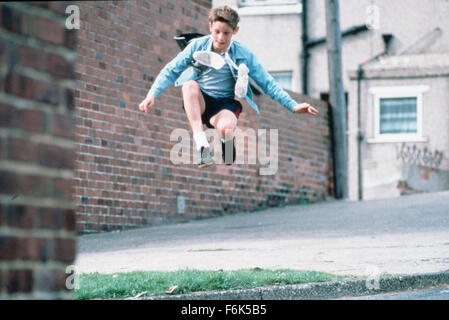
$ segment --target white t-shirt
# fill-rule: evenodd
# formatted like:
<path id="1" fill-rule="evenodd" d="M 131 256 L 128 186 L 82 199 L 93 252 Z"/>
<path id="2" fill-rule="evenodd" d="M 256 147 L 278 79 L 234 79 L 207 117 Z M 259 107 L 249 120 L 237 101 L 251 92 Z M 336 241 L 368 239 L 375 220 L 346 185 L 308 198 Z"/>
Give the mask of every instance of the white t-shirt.
<path id="1" fill-rule="evenodd" d="M 197 81 L 202 91 L 208 95 L 215 98 L 234 98 L 234 94 L 235 80 L 229 67 L 228 63 L 224 63 L 223 67 L 221 69 L 217 70 L 213 68 L 208 68 L 202 71 Z M 224 58 L 224 53 L 220 55 Z"/>

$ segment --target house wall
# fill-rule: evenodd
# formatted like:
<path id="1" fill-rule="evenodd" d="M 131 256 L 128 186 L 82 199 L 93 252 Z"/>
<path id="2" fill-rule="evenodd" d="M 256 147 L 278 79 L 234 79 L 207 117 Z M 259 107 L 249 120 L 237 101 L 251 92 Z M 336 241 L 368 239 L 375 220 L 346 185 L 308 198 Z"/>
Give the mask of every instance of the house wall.
<path id="1" fill-rule="evenodd" d="M 382 34 L 393 34 L 394 37 L 391 42 L 391 54 L 395 54 L 404 49 L 433 28 L 438 27 L 442 30 L 433 32 L 428 38 L 424 39 L 408 53 L 432 52 L 441 53 L 449 51 L 449 21 L 446 16 L 449 9 L 449 2 L 437 0 L 424 1 L 416 0 L 399 0 L 395 1 L 379 0 L 346 0 L 340 2 L 340 29 L 344 30 L 354 26 L 368 23 L 373 26 L 367 31 L 344 37 L 342 41 L 342 64 L 344 72 L 344 87 L 347 92 L 350 86 L 349 70 L 357 70 L 358 64 L 384 51 L 384 43 L 382 39 Z M 310 49 L 310 62 L 309 95 L 318 99 L 321 92 L 328 92 L 328 76 L 326 43 Z M 318 38 L 326 35 L 325 1 L 309 1 L 309 38 Z"/>
<path id="2" fill-rule="evenodd" d="M 240 29 L 235 39 L 243 43 L 256 53 L 261 62 L 266 68 L 268 72 L 280 72 L 287 71 L 292 72 L 292 81 L 291 88 L 293 92 L 301 92 L 300 73 L 300 55 L 299 55 L 301 44 L 301 25 L 300 14 L 275 14 L 277 15 L 259 16 L 241 16 Z"/>
<path id="3" fill-rule="evenodd" d="M 449 185 L 440 179 L 446 175 L 449 168 L 448 152 L 449 148 L 449 133 L 447 129 L 449 125 L 448 105 L 449 97 L 449 77 L 431 77 L 411 79 L 370 79 L 362 81 L 361 125 L 365 139 L 362 144 L 363 196 L 364 200 L 395 197 L 405 193 L 410 193 L 414 190 L 418 192 L 426 192 L 448 190 Z M 370 90 L 377 87 L 415 86 L 426 85 L 430 88 L 423 95 L 423 110 L 422 117 L 424 141 L 418 140 L 414 141 L 380 142 L 373 141 L 374 135 L 374 98 Z M 420 175 L 416 174 L 418 168 L 412 163 L 400 156 L 403 143 L 411 150 L 414 146 L 423 153 L 425 148 L 434 155 L 436 151 L 444 153 L 439 166 L 420 165 L 421 170 L 432 172 L 432 176 L 424 173 Z M 349 140 L 348 147 L 350 156 L 349 162 L 350 198 L 357 199 L 358 195 L 357 162 L 357 133 L 354 129 L 349 131 Z M 352 112 L 349 118 L 349 128 L 357 128 L 357 112 Z M 357 92 L 357 83 L 354 79 L 351 86 L 351 92 Z M 352 95 L 352 105 L 356 105 L 356 96 Z M 408 189 L 403 185 L 404 181 L 408 185 Z"/>
<path id="4" fill-rule="evenodd" d="M 260 61 L 269 72 L 275 72 L 292 71 L 292 83 L 291 90 L 299 93 L 301 89 L 300 74 L 301 27 L 301 13 L 295 12 L 276 14 L 253 15 L 250 10 L 243 10 L 238 7 L 238 0 L 225 1 L 223 0 L 213 0 L 214 7 L 226 4 L 238 9 L 240 14 L 239 33 L 235 36 L 235 40 L 240 41 L 254 52 L 255 52 Z"/>
<path id="5" fill-rule="evenodd" d="M 197 153 L 193 151 L 193 139 L 184 143 L 192 149 L 189 164 L 173 164 L 170 155 L 177 142 L 169 139 L 175 129 L 190 130 L 182 105 L 180 88 L 171 87 L 159 97 L 155 106 L 147 113 L 139 112 L 138 107 L 159 72 L 180 50 L 172 36 L 185 32 L 208 33 L 207 16 L 211 5 L 204 1 L 160 1 L 79 2 L 81 18 L 76 69 L 77 88 L 75 92 L 76 138 L 75 202 L 77 210 L 77 230 L 82 233 L 117 230 L 210 217 L 280 205 L 319 201 L 333 195 L 331 149 L 327 103 L 292 93 L 295 100 L 312 102 L 320 111 L 320 117 L 294 115 L 264 95 L 255 99 L 262 112 L 260 118 L 249 105 L 245 104 L 239 122 L 239 129 L 258 134 L 260 129 L 266 129 L 269 142 L 271 138 L 270 129 L 278 129 L 279 161 L 272 175 L 261 175 L 261 169 L 269 167 L 258 156 L 256 162 L 229 166 L 217 165 L 199 170 L 196 165 Z M 237 156 L 248 150 L 237 144 Z"/>
<path id="6" fill-rule="evenodd" d="M 421 40 L 406 54 L 435 53 L 449 52 L 449 20 L 447 16 L 449 9 L 449 1 L 433 0 L 426 1 L 416 0 L 345 0 L 340 2 L 340 27 L 342 31 L 353 26 L 369 24 L 370 30 L 342 38 L 342 59 L 344 88 L 348 95 L 348 153 L 349 199 L 358 200 L 357 141 L 357 88 L 355 80 L 350 78 L 350 73 L 357 69 L 359 64 L 384 51 L 384 43 L 381 34 L 394 34 L 390 45 L 390 54 L 397 54 L 429 32 L 429 35 Z M 239 40 L 250 45 L 256 54 L 262 57 L 264 64 L 268 70 L 276 70 L 289 64 L 294 71 L 294 90 L 299 92 L 301 87 L 300 70 L 301 36 L 301 16 L 275 15 L 242 16 L 242 31 L 239 35 Z M 364 194 L 367 199 L 381 197 L 397 196 L 402 192 L 396 187 L 397 181 L 401 179 L 401 167 L 396 158 L 396 150 L 400 143 L 372 144 L 365 142 L 363 146 L 364 185 L 366 189 Z M 446 135 L 448 124 L 446 116 L 447 87 L 445 79 L 430 79 L 406 80 L 394 82 L 384 81 L 369 83 L 364 82 L 364 86 L 385 84 L 430 83 L 432 90 L 425 95 L 425 135 L 429 140 L 415 144 L 419 147 L 444 151 L 447 155 L 449 151 Z M 327 46 L 323 43 L 310 49 L 308 93 L 311 97 L 320 98 L 322 93 L 329 93 Z M 325 1 L 308 0 L 308 16 L 309 40 L 326 36 Z M 373 119 L 370 114 L 371 95 L 363 89 L 362 99 L 363 117 L 364 131 L 370 132 Z M 439 118 L 433 123 L 428 108 L 439 111 Z M 214 0 L 215 6 L 229 1 Z M 238 6 L 238 0 L 230 1 L 231 5 Z"/>

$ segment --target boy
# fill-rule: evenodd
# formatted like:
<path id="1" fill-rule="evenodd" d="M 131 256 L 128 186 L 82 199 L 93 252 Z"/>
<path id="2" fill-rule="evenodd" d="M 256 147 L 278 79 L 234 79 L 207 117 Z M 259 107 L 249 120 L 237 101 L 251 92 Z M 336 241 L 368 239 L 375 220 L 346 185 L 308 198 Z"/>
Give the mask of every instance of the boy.
<path id="1" fill-rule="evenodd" d="M 248 83 L 249 75 L 266 94 L 294 113 L 304 113 L 317 116 L 318 110 L 306 103 L 298 104 L 281 88 L 277 85 L 271 75 L 265 70 L 256 57 L 250 50 L 238 42 L 232 40 L 232 36 L 238 33 L 239 14 L 227 5 L 212 9 L 209 15 L 209 27 L 211 34 L 192 40 L 187 47 L 165 66 L 155 80 L 146 97 L 139 105 L 139 110 L 146 112 L 154 105 L 156 99 L 162 92 L 176 81 L 175 85 L 182 85 L 182 92 L 185 112 L 192 130 L 196 147 L 199 152 L 199 168 L 205 167 L 213 164 L 209 145 L 203 128 L 203 124 L 218 131 L 222 144 L 222 156 L 225 163 L 230 166 L 235 160 L 235 140 L 233 136 L 242 107 L 239 99 L 245 99 L 254 110 L 260 115 L 259 109 L 252 99 L 252 93 Z M 197 63 L 192 66 L 192 59 Z"/>

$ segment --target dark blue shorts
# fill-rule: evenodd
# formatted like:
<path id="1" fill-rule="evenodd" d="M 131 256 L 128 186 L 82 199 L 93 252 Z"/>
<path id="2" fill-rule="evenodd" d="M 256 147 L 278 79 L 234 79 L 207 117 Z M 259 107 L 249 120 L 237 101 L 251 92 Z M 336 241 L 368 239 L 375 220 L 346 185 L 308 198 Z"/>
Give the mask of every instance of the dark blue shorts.
<path id="1" fill-rule="evenodd" d="M 206 126 L 210 128 L 214 128 L 210 123 L 210 118 L 222 110 L 229 110 L 235 114 L 238 119 L 241 112 L 243 108 L 240 102 L 232 98 L 216 98 L 212 97 L 201 91 L 205 102 L 205 110 L 202 116 L 202 121 Z M 184 109 L 184 104 L 183 107 Z"/>

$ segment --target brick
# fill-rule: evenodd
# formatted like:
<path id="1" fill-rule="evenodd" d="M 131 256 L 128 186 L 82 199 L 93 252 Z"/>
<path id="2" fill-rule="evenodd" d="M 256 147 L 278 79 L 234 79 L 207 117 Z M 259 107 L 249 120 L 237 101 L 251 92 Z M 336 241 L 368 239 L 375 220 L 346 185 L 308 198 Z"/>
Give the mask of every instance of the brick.
<path id="1" fill-rule="evenodd" d="M 37 229 L 58 230 L 62 229 L 63 223 L 63 218 L 61 213 L 64 209 L 46 208 L 40 208 L 35 211 L 34 217 L 34 228 Z"/>
<path id="2" fill-rule="evenodd" d="M 0 190 L 2 190 L 2 193 L 12 195 L 12 198 L 23 195 L 25 196 L 42 197 L 53 197 L 54 193 L 51 179 L 47 177 L 34 175 L 22 175 L 5 171 L 0 171 Z"/>
<path id="3" fill-rule="evenodd" d="M 20 46 L 18 50 L 18 56 L 20 63 L 23 67 L 27 67 L 37 69 L 35 70 L 40 70 L 44 69 L 45 65 L 44 61 L 44 57 L 46 54 L 45 52 L 36 48 L 31 47 L 27 46 Z"/>
<path id="4" fill-rule="evenodd" d="M 50 117 L 52 117 L 52 134 L 56 136 L 74 140 L 76 121 L 75 117 L 73 115 L 59 114 L 54 114 Z"/>
<path id="5" fill-rule="evenodd" d="M 7 4 L 3 4 L 1 7 L 1 25 L 7 30 L 20 33 L 21 28 L 22 16 L 19 12 L 15 10 Z"/>
<path id="6" fill-rule="evenodd" d="M 19 138 L 13 137 L 8 137 L 7 150 L 8 159 L 13 160 L 24 162 L 34 162 L 36 158 L 37 152 L 37 148 L 35 144 L 28 139 Z"/>
<path id="7" fill-rule="evenodd" d="M 28 208 L 22 205 L 3 205 L 5 223 L 10 227 L 25 229 L 31 229 L 33 226 L 33 211 Z"/>
<path id="8" fill-rule="evenodd" d="M 54 187 L 53 196 L 54 198 L 63 200 L 72 201 L 73 189 L 73 184 L 72 179 L 54 178 L 52 182 L 53 182 L 53 189 Z"/>
<path id="9" fill-rule="evenodd" d="M 20 126 L 23 130 L 33 132 L 39 133 L 43 133 L 45 130 L 45 115 L 43 111 L 41 110 L 20 110 L 19 113 L 20 122 Z"/>
<path id="10" fill-rule="evenodd" d="M 18 255 L 19 243 L 19 239 L 15 237 L 7 236 L 0 236 L 0 247 L 1 259 L 2 261 L 15 260 Z"/>
<path id="11" fill-rule="evenodd" d="M 20 191 L 18 181 L 19 179 L 17 175 L 6 171 L 1 171 L 0 169 L 0 191 L 1 189 L 3 194 L 9 194 L 13 195 Z"/>
<path id="12" fill-rule="evenodd" d="M 36 151 L 37 158 L 37 162 L 43 166 L 64 169 L 70 169 L 74 167 L 74 150 L 54 145 L 46 144 L 39 144 L 37 147 L 37 153 Z"/>
<path id="13" fill-rule="evenodd" d="M 61 28 L 59 23 L 55 21 L 42 17 L 36 17 L 34 22 L 35 24 L 35 36 L 36 38 L 51 44 L 58 45 L 64 45 L 65 37 L 64 38 L 65 28 Z"/>
<path id="14" fill-rule="evenodd" d="M 26 261 L 31 261 L 35 262 L 36 261 L 45 262 L 49 261 L 50 254 L 51 248 L 51 241 L 45 238 L 39 237 L 28 237 L 30 238 L 21 239 L 20 244 L 20 248 L 19 259 Z"/>
<path id="15" fill-rule="evenodd" d="M 1 15 L 0 13 L 1 19 L 0 18 L 1 24 L 6 30 L 26 36 L 32 36 L 34 29 L 33 19 L 27 14 L 5 4 L 5 5 L 1 6 Z"/>
<path id="16" fill-rule="evenodd" d="M 7 57 L 6 53 L 8 52 L 6 50 L 8 42 L 7 41 L 2 39 L 1 41 L 0 39 L 0 61 L 6 61 Z M 1 21 L 0 19 L 0 23 L 1 25 Z"/>
<path id="17" fill-rule="evenodd" d="M 44 51 L 40 50 L 41 49 L 25 46 L 19 46 L 18 53 L 20 64 L 25 67 L 33 68 L 40 71 L 48 73 L 56 77 L 66 79 L 74 79 L 74 65 L 68 61 L 62 56 L 58 54 Z"/>
<path id="18" fill-rule="evenodd" d="M 54 105 L 58 105 L 60 101 L 60 95 L 59 88 L 53 84 L 49 83 L 45 81 L 38 81 L 25 76 L 19 74 L 13 71 L 11 71 L 6 75 L 4 87 L 5 92 L 14 95 L 24 98 Z"/>
<path id="19" fill-rule="evenodd" d="M 54 238 L 53 243 L 53 250 L 51 258 L 52 261 L 58 261 L 68 263 L 72 263 L 75 259 L 75 253 L 76 243 L 75 238 L 71 239 Z"/>
<path id="20" fill-rule="evenodd" d="M 65 107 L 70 111 L 74 111 L 75 106 L 74 91 L 71 89 L 65 89 L 64 93 L 65 95 L 65 103 L 66 101 Z"/>
<path id="21" fill-rule="evenodd" d="M 65 29 L 64 32 L 64 46 L 70 49 L 74 50 L 76 49 L 77 41 L 77 34 L 78 30 L 74 29 Z"/>
<path id="22" fill-rule="evenodd" d="M 68 5 L 70 5 L 70 2 L 66 1 L 33 1 L 29 3 L 30 6 L 34 6 L 39 7 L 44 9 L 48 9 L 48 10 L 61 15 L 61 16 L 65 16 L 65 10 Z"/>
<path id="23" fill-rule="evenodd" d="M 70 231 L 72 231 L 76 230 L 76 215 L 74 210 L 64 210 L 61 214 L 62 216 L 63 222 L 63 229 Z"/>
<path id="24" fill-rule="evenodd" d="M 11 105 L 0 102 L 0 127 L 7 127 L 12 128 L 19 127 L 19 112 L 12 106 Z"/>
<path id="25" fill-rule="evenodd" d="M 32 291 L 33 279 L 33 271 L 29 269 L 24 270 L 9 270 L 7 277 L 7 290 L 9 294 L 16 293 L 28 293 Z"/>
<path id="26" fill-rule="evenodd" d="M 44 208 L 39 208 L 34 211 L 34 215 L 33 226 L 36 229 L 57 230 L 66 230 L 71 231 L 75 230 L 75 217 L 74 210 L 68 209 Z"/>
<path id="27" fill-rule="evenodd" d="M 73 89 L 68 89 L 66 84 L 62 85 L 61 79 L 75 79 L 74 64 L 69 62 L 62 56 L 57 54 L 53 46 L 46 46 L 45 50 L 18 44 L 13 41 L 0 39 L 0 59 L 7 70 L 0 79 L 0 91 L 18 97 L 29 100 L 30 109 L 15 108 L 13 99 L 9 99 L 8 103 L 0 102 L 0 126 L 4 134 L 0 138 L 0 159 L 7 159 L 11 162 L 33 163 L 57 169 L 74 169 L 76 155 L 70 145 L 66 148 L 50 143 L 34 142 L 39 140 L 31 139 L 35 134 L 53 135 L 74 141 L 75 123 L 71 115 L 75 110 L 75 95 Z M 64 268 L 49 267 L 45 262 L 56 261 L 72 263 L 75 256 L 75 239 L 59 239 L 60 230 L 74 231 L 76 224 L 74 210 L 36 207 L 29 205 L 14 204 L 14 199 L 27 197 L 46 198 L 65 201 L 69 205 L 73 195 L 72 180 L 61 177 L 45 176 L 45 170 L 40 174 L 27 174 L 18 168 L 13 172 L 4 168 L 0 169 L 0 193 L 11 197 L 10 205 L 0 204 L 0 225 L 5 229 L 44 230 L 47 237 L 32 236 L 24 232 L 22 237 L 0 236 L 0 258 L 5 264 L 0 273 L 0 289 L 5 295 L 34 292 L 34 286 L 38 287 L 35 297 L 40 298 L 39 291 L 55 292 L 55 298 L 61 292 L 66 290 Z M 41 7 L 32 14 L 15 9 L 7 3 L 0 3 L 0 28 L 28 37 L 30 43 L 36 40 L 71 50 L 75 53 L 77 32 L 68 33 L 60 22 L 41 14 L 42 10 L 49 10 L 64 17 L 67 3 L 45 2 L 38 3 L 32 2 L 27 5 Z M 51 82 L 37 73 L 32 76 L 22 75 L 19 66 L 51 75 Z M 52 106 L 62 114 L 55 116 L 50 108 L 39 109 L 37 102 Z M 15 134 L 10 134 L 9 129 L 20 130 L 28 135 L 22 139 Z M 30 262 L 31 269 L 20 269 L 21 262 Z M 17 267 L 8 269 L 8 261 L 13 261 Z M 53 174 L 57 174 L 59 170 L 53 170 Z"/>

